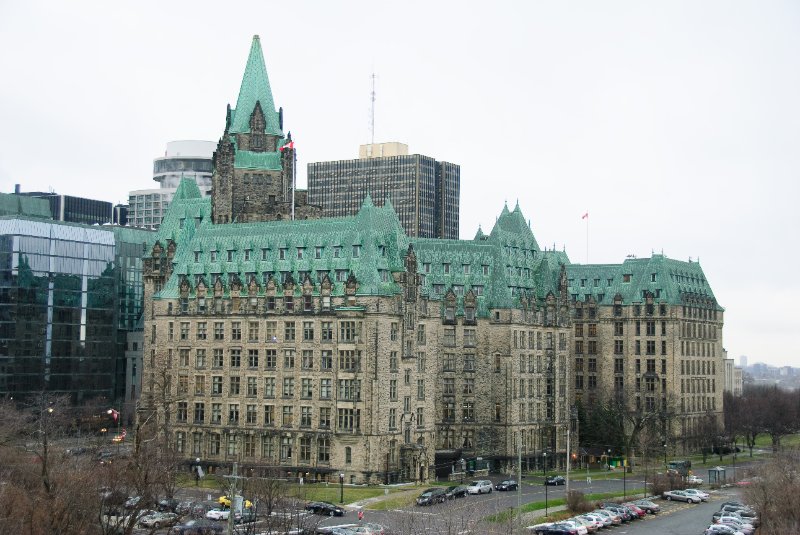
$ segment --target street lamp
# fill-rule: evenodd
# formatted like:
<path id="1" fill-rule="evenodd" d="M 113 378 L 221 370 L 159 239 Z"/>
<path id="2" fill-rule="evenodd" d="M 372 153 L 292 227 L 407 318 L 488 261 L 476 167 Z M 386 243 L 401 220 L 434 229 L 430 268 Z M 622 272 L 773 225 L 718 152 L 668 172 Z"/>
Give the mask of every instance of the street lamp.
<path id="1" fill-rule="evenodd" d="M 666 441 L 663 445 L 664 449 L 664 459 L 665 471 L 667 468 L 667 444 Z"/>
<path id="2" fill-rule="evenodd" d="M 546 478 L 544 482 L 545 490 L 545 511 L 546 513 L 545 515 L 547 518 L 548 514 L 548 490 L 549 484 L 548 486 Z"/>
<path id="3" fill-rule="evenodd" d="M 201 459 L 198 456 L 195 460 L 196 465 L 195 466 L 195 476 L 196 486 L 199 486 L 200 474 L 201 469 L 200 466 Z"/>
<path id="4" fill-rule="evenodd" d="M 344 473 L 339 473 L 340 489 L 340 503 L 344 504 L 343 495 L 343 489 L 344 477 L 345 477 Z"/>
<path id="5" fill-rule="evenodd" d="M 542 455 L 543 455 L 543 462 L 542 464 L 543 476 L 545 476 L 546 468 L 546 461 L 547 453 L 545 450 Z"/>

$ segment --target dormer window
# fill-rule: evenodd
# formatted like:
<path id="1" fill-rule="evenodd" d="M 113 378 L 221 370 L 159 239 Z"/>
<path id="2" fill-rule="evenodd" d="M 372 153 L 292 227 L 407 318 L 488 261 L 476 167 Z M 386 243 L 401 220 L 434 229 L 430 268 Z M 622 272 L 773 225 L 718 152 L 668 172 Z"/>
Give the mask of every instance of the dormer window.
<path id="1" fill-rule="evenodd" d="M 315 259 L 321 259 L 323 250 L 323 247 L 319 246 L 318 245 L 315 249 Z"/>
<path id="2" fill-rule="evenodd" d="M 304 248 L 302 247 L 298 247 L 297 250 L 297 258 L 299 259 L 303 259 L 304 253 Z"/>
<path id="3" fill-rule="evenodd" d="M 464 276 L 465 275 L 469 275 L 471 271 L 471 267 L 470 264 L 462 264 L 462 268 Z"/>
<path id="4" fill-rule="evenodd" d="M 450 264 L 448 263 L 442 263 L 444 275 L 445 274 L 449 274 L 450 272 Z"/>
<path id="5" fill-rule="evenodd" d="M 487 265 L 482 265 L 482 272 L 483 276 L 488 276 L 489 274 L 489 266 Z"/>
<path id="6" fill-rule="evenodd" d="M 263 148 L 264 144 L 264 134 L 251 134 L 250 141 L 250 147 L 253 149 L 259 149 Z"/>
<path id="7" fill-rule="evenodd" d="M 341 256 L 342 247 L 340 246 L 334 246 L 334 258 L 340 258 Z"/>
<path id="8" fill-rule="evenodd" d="M 227 250 L 227 261 L 229 262 L 233 262 L 234 260 L 234 258 L 235 250 Z"/>
<path id="9" fill-rule="evenodd" d="M 250 261 L 251 259 L 251 251 L 250 249 L 246 249 L 244 252 L 244 260 L 246 261 Z"/>
<path id="10" fill-rule="evenodd" d="M 361 245 L 353 245 L 352 248 L 352 257 L 354 258 L 358 258 L 360 257 Z"/>
<path id="11" fill-rule="evenodd" d="M 201 251 L 195 251 L 194 254 L 194 262 L 196 263 L 200 262 Z"/>
<path id="12" fill-rule="evenodd" d="M 630 283 L 632 275 L 630 274 L 623 274 L 623 283 Z"/>
<path id="13" fill-rule="evenodd" d="M 379 245 L 378 248 L 379 252 L 381 257 L 386 257 L 386 246 L 384 245 Z"/>
<path id="14" fill-rule="evenodd" d="M 268 255 L 269 249 L 267 248 L 262 248 L 261 251 L 261 260 L 266 260 L 268 259 Z"/>
<path id="15" fill-rule="evenodd" d="M 429 274 L 431 270 L 431 264 L 429 263 L 423 263 L 423 269 L 424 273 Z"/>
<path id="16" fill-rule="evenodd" d="M 217 260 L 217 251 L 213 250 L 211 251 L 210 252 L 210 261 L 212 262 L 216 262 Z"/>
<path id="17" fill-rule="evenodd" d="M 286 255 L 287 249 L 285 248 L 280 248 L 279 251 L 279 258 L 280 260 L 284 260 L 286 259 Z"/>

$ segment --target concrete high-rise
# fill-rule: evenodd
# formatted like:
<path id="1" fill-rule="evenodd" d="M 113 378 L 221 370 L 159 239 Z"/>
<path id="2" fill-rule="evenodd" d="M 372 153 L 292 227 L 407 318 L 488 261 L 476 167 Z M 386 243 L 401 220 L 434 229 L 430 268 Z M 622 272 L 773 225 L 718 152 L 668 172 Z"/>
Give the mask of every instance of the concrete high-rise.
<path id="1" fill-rule="evenodd" d="M 356 215 L 368 193 L 376 206 L 382 206 L 388 199 L 394 209 L 406 234 L 412 237 L 458 239 L 459 222 L 460 168 L 457 164 L 437 161 L 433 158 L 418 154 L 409 155 L 407 146 L 398 142 L 360 146 L 359 159 L 309 163 L 308 168 L 308 198 L 310 203 L 321 206 L 324 217 L 341 217 Z"/>
<path id="2" fill-rule="evenodd" d="M 130 226 L 154 229 L 158 228 L 182 178 L 191 179 L 197 183 L 202 195 L 209 195 L 211 190 L 212 158 L 216 143 L 209 141 L 183 140 L 168 142 L 163 156 L 155 159 L 153 165 L 153 180 L 159 183 L 159 188 L 136 190 L 129 192 L 129 204 L 128 221 Z"/>

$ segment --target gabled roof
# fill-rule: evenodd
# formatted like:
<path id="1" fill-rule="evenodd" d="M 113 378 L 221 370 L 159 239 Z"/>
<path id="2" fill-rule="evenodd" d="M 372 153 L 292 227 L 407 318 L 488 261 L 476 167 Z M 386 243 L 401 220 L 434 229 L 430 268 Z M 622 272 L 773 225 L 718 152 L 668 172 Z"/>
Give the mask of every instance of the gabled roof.
<path id="1" fill-rule="evenodd" d="M 262 51 L 259 36 L 255 35 L 252 42 L 235 109 L 231 111 L 232 117 L 229 132 L 234 133 L 241 133 L 250 131 L 250 116 L 259 102 L 266 120 L 266 133 L 283 137 L 278 114 L 276 111 Z"/>

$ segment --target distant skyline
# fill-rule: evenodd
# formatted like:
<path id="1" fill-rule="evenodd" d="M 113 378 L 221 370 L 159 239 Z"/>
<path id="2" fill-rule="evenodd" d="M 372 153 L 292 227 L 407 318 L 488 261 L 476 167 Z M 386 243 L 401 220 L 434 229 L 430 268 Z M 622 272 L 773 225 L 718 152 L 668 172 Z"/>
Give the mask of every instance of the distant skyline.
<path id="1" fill-rule="evenodd" d="M 170 140 L 218 140 L 223 131 L 226 104 L 234 105 L 253 34 L 260 35 L 276 105 L 284 108 L 284 124 L 297 144 L 301 188 L 308 162 L 356 158 L 359 144 L 369 143 L 371 74 L 376 73 L 375 140 L 407 142 L 410 151 L 461 165 L 461 239 L 472 239 L 479 226 L 489 231 L 504 205 L 518 202 L 541 247 L 565 249 L 574 263 L 593 263 L 620 263 L 630 254 L 645 258 L 654 252 L 700 262 L 725 315 L 723 341 L 730 357 L 777 365 L 800 363 L 794 337 L 799 327 L 792 306 L 800 297 L 800 279 L 794 272 L 800 260 L 795 233 L 800 224 L 796 201 L 800 195 L 800 4 L 794 2 L 680 1 L 658 4 L 635 2 L 402 2 L 388 14 L 371 2 L 239 2 L 227 6 L 212 2 L 62 3 L 37 0 L 0 4 L 0 73 L 0 191 L 12 193 L 15 182 L 25 191 L 42 190 L 126 203 L 128 191 L 153 187 L 152 164 Z"/>

